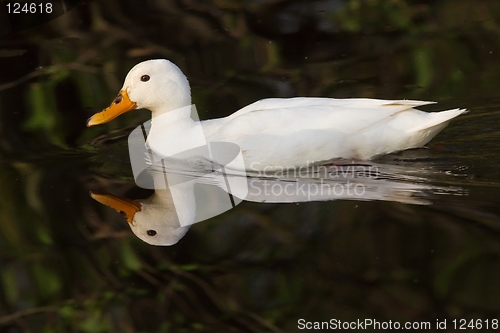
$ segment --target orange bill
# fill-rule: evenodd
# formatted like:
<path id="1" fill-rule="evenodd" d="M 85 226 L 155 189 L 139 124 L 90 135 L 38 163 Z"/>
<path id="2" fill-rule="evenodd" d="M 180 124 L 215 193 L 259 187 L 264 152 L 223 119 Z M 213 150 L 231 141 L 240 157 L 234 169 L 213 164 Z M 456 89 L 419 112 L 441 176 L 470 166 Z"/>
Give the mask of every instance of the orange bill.
<path id="1" fill-rule="evenodd" d="M 137 212 L 141 210 L 141 206 L 140 204 L 129 199 L 124 198 L 120 198 L 112 195 L 106 194 L 99 194 L 90 192 L 90 196 L 95 200 L 99 202 L 104 205 L 108 206 L 114 209 L 121 214 L 125 215 L 128 223 L 133 225 L 133 220 L 134 216 Z"/>
<path id="2" fill-rule="evenodd" d="M 106 123 L 112 120 L 122 114 L 133 109 L 137 108 L 137 104 L 131 101 L 127 94 L 126 90 L 121 90 L 118 95 L 109 107 L 100 112 L 95 114 L 87 120 L 87 125 L 88 127 L 101 124 Z"/>

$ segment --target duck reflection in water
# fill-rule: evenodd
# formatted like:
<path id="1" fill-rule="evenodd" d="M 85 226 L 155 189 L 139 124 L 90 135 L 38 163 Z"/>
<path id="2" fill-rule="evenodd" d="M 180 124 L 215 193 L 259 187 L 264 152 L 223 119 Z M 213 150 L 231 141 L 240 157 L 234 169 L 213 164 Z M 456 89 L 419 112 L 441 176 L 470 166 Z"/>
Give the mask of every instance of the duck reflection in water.
<path id="1" fill-rule="evenodd" d="M 201 163 L 198 155 L 195 162 L 170 159 L 149 167 L 136 176 L 136 183 L 143 187 L 155 189 L 155 193 L 147 199 L 134 201 L 108 194 L 90 193 L 94 199 L 125 215 L 126 219 L 135 235 L 148 244 L 166 246 L 175 244 L 185 235 L 191 225 L 218 215 L 236 206 L 243 200 L 262 203 L 293 203 L 344 199 L 353 200 L 379 200 L 421 205 L 430 204 L 429 196 L 435 193 L 444 194 L 464 194 L 460 188 L 429 185 L 427 178 L 417 175 L 418 170 L 395 166 L 370 163 L 356 163 L 339 160 L 330 163 L 300 168 L 269 171 L 249 172 L 243 174 L 214 163 Z"/>

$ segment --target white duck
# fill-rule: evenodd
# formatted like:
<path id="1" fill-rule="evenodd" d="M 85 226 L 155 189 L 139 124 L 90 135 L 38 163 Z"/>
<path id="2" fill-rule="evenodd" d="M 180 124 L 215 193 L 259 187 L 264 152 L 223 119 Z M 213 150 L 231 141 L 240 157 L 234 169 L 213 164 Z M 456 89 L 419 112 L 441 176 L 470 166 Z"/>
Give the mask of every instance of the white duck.
<path id="1" fill-rule="evenodd" d="M 210 142 L 229 142 L 237 144 L 241 148 L 246 168 L 254 171 L 303 166 L 338 158 L 367 160 L 382 154 L 423 146 L 448 124 L 449 120 L 467 111 L 458 109 L 429 113 L 413 109 L 418 106 L 434 103 L 408 100 L 346 99 L 296 97 L 264 99 L 251 104 L 224 118 L 201 121 L 205 139 Z M 140 63 L 131 69 L 118 96 L 108 108 L 92 116 L 87 123 L 87 127 L 104 123 L 132 109 L 141 108 L 149 109 L 152 113 L 151 129 L 147 141 L 149 146 L 161 156 L 163 150 L 177 147 L 179 151 L 197 146 L 200 138 L 196 129 L 201 124 L 190 118 L 191 95 L 188 80 L 176 65 L 164 58 Z"/>

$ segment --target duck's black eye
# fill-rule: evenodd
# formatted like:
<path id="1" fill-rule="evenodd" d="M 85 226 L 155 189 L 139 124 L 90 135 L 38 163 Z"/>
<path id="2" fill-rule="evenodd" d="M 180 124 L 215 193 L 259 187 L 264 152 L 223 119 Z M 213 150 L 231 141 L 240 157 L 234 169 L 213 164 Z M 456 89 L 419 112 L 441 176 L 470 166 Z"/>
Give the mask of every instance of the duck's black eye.
<path id="1" fill-rule="evenodd" d="M 149 81 L 150 77 L 149 75 L 145 75 L 141 76 L 141 81 L 145 82 L 148 81 Z"/>
<path id="2" fill-rule="evenodd" d="M 158 233 L 154 230 L 148 230 L 147 233 L 147 235 L 152 236 L 154 236 Z"/>

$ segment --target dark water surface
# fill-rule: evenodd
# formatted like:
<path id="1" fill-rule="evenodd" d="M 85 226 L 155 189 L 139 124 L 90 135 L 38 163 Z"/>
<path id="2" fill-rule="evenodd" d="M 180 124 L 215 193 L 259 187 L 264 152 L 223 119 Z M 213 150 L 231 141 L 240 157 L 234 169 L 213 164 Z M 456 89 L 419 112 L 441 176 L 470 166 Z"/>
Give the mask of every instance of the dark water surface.
<path id="1" fill-rule="evenodd" d="M 148 1 L 143 2 L 81 1 L 72 11 L 49 23 L 17 33 L 4 33 L 0 39 L 0 332 L 301 332 L 298 319 L 308 322 L 374 320 L 381 322 L 430 322 L 434 331 L 437 321 L 447 320 L 447 330 L 453 329 L 453 319 L 481 322 L 483 331 L 500 318 L 500 156 L 500 2 L 481 0 L 443 1 L 363 1 L 349 0 L 313 1 Z M 466 107 L 470 112 L 458 117 L 424 149 L 411 150 L 382 157 L 372 163 L 419 178 L 405 181 L 449 190 L 425 192 L 426 205 L 381 201 L 340 200 L 294 204 L 263 204 L 246 202 L 219 216 L 195 225 L 179 243 L 171 247 L 153 247 L 134 237 L 122 216 L 90 199 L 89 190 L 100 190 L 132 198 L 146 198 L 152 193 L 135 186 L 127 151 L 127 137 L 131 130 L 151 117 L 148 111 L 130 112 L 101 127 L 86 128 L 85 119 L 108 105 L 116 95 L 128 70 L 137 63 L 151 58 L 168 58 L 178 65 L 190 79 L 194 103 L 203 119 L 225 116 L 261 98 L 308 96 L 435 100 L 438 104 L 421 108 L 430 111 Z"/>

